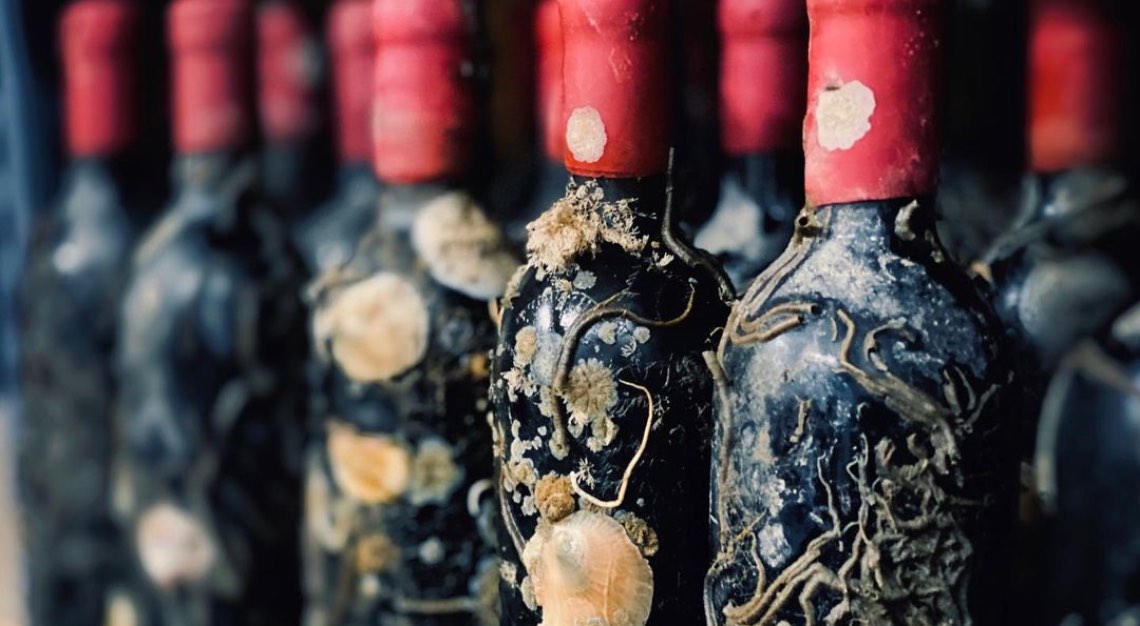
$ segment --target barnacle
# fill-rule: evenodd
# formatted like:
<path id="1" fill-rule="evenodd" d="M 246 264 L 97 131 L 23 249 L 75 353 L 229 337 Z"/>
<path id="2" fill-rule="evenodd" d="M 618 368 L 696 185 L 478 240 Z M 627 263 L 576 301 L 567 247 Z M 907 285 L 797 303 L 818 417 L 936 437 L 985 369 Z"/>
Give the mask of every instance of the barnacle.
<path id="1" fill-rule="evenodd" d="M 555 522 L 562 520 L 573 512 L 575 505 L 571 481 L 568 477 L 550 473 L 538 480 L 534 492 L 538 511 L 546 521 Z"/>
<path id="2" fill-rule="evenodd" d="M 598 359 L 589 359 L 573 367 L 569 375 L 568 384 L 563 396 L 570 413 L 570 431 L 576 436 L 580 435 L 584 425 L 589 424 L 591 428 L 590 448 L 596 451 L 611 441 L 616 434 L 616 427 L 606 413 L 617 402 L 617 388 L 612 371 Z"/>
<path id="3" fill-rule="evenodd" d="M 169 502 L 163 502 L 150 507 L 140 517 L 136 530 L 137 547 L 143 568 L 151 580 L 160 588 L 167 589 L 202 579 L 217 560 L 217 551 L 208 533 L 199 520 L 183 509 Z"/>
<path id="4" fill-rule="evenodd" d="M 604 514 L 580 510 L 557 523 L 540 525 L 524 550 L 523 559 L 533 585 L 535 601 L 542 609 L 543 619 L 542 626 L 577 626 L 583 624 L 606 624 L 612 626 L 643 626 L 648 621 L 653 597 L 653 575 L 648 563 L 626 533 L 622 525 Z"/>
<path id="5" fill-rule="evenodd" d="M 362 434 L 349 425 L 334 422 L 329 425 L 327 441 L 328 452 L 334 476 L 339 487 L 354 499 L 367 504 L 391 503 L 408 489 L 410 479 L 411 456 L 405 448 L 388 435 Z"/>
<path id="6" fill-rule="evenodd" d="M 383 272 L 348 286 L 337 292 L 325 306 L 319 309 L 314 317 L 314 334 L 322 347 L 329 340 L 333 358 L 348 377 L 360 382 L 375 382 L 387 380 L 405 372 L 421 360 L 427 349 L 429 322 L 427 306 L 414 285 L 396 274 Z"/>
<path id="7" fill-rule="evenodd" d="M 419 256 L 425 261 L 433 278 L 443 285 L 476 299 L 489 300 L 502 295 L 519 262 L 511 252 L 506 240 L 496 225 L 487 218 L 483 211 L 466 193 L 451 192 L 439 196 L 427 204 L 419 211 L 412 230 L 412 242 Z"/>
<path id="8" fill-rule="evenodd" d="M 464 471 L 453 461 L 451 448 L 444 442 L 436 437 L 422 441 L 412 462 L 411 481 L 409 499 L 412 504 L 417 506 L 428 503 L 443 503 L 462 478 Z"/>
<path id="9" fill-rule="evenodd" d="M 363 574 L 390 570 L 400 560 L 400 550 L 386 534 L 374 533 L 362 537 L 356 545 L 355 556 L 356 571 Z"/>

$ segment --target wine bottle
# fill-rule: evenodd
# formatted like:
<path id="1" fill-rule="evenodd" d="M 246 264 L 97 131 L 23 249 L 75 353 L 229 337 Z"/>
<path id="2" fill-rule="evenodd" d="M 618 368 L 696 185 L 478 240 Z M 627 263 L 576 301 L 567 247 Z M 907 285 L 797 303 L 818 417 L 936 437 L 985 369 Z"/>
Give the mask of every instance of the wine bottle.
<path id="1" fill-rule="evenodd" d="M 806 208 L 797 216 L 795 237 L 784 253 L 751 285 L 730 316 L 713 368 L 718 381 L 717 432 L 713 446 L 714 541 L 716 556 L 708 572 L 706 598 L 707 624 L 1000 623 L 1010 575 L 1009 538 L 1014 516 L 1017 451 L 1013 448 L 1011 368 L 996 319 L 963 271 L 948 259 L 935 234 L 931 200 L 937 178 L 940 18 L 937 0 L 807 0 L 810 25 L 808 103 L 804 126 Z"/>
<path id="2" fill-rule="evenodd" d="M 122 483 L 116 486 L 116 508 L 130 520 L 135 554 L 147 578 L 137 591 L 141 611 L 157 613 L 147 624 L 282 625 L 299 624 L 300 455 L 304 428 L 304 361 L 307 348 L 296 261 L 281 220 L 256 196 L 257 158 L 248 148 L 253 129 L 250 74 L 253 15 L 244 0 L 174 0 L 167 12 L 171 58 L 175 195 L 157 223 L 147 231 L 136 252 L 123 308 L 118 355 L 121 381 Z"/>
<path id="3" fill-rule="evenodd" d="M 502 624 L 512 626 L 602 623 L 638 625 L 699 624 L 701 579 L 708 554 L 699 534 L 707 528 L 707 479 L 712 383 L 701 354 L 713 347 L 733 289 L 712 260 L 688 247 L 673 231 L 668 176 L 670 116 L 669 1 L 625 0 L 604 3 L 564 0 L 560 3 L 564 45 L 565 163 L 572 176 L 564 196 L 528 227 L 528 260 L 504 297 L 498 346 L 492 359 L 496 484 L 501 510 L 500 535 Z"/>
<path id="4" fill-rule="evenodd" d="M 525 210 L 509 217 L 504 222 L 504 229 L 509 239 L 518 247 L 525 248 L 527 226 L 564 194 L 569 176 L 563 164 L 565 119 L 562 104 L 562 34 L 558 0 L 540 0 L 534 12 L 535 50 L 536 116 L 541 149 L 534 188 Z"/>
<path id="5" fill-rule="evenodd" d="M 306 261 L 310 273 L 315 277 L 348 261 L 361 234 L 372 227 L 379 188 L 371 163 L 372 88 L 374 47 L 371 23 L 371 0 L 338 0 L 328 11 L 326 38 L 331 60 L 331 69 L 336 147 L 339 163 L 334 194 L 332 198 L 298 222 L 294 229 L 294 238 Z"/>
<path id="6" fill-rule="evenodd" d="M 1023 347 L 1021 358 L 1031 385 L 1039 393 L 1060 358 L 1083 337 L 1101 329 L 1140 296 L 1140 263 L 1132 249 L 1140 230 L 1140 217 L 1130 182 L 1120 166 L 1126 135 L 1124 124 L 1124 33 L 1102 3 L 1079 0 L 1035 0 L 1030 6 L 1028 102 L 1030 171 L 1024 183 L 1023 210 L 1009 232 L 986 254 L 984 273 L 993 280 L 995 305 L 1017 345 Z"/>
<path id="7" fill-rule="evenodd" d="M 505 224 L 526 212 L 536 181 L 538 163 L 534 157 L 536 85 L 534 80 L 536 64 L 534 21 L 536 6 L 535 0 L 483 0 L 479 5 L 481 20 L 481 78 L 485 85 L 485 137 L 487 158 L 481 159 L 475 170 L 486 168 L 485 192 L 480 190 L 497 223 Z"/>
<path id="8" fill-rule="evenodd" d="M 1140 554 L 1138 550 L 1140 462 L 1136 416 L 1140 389 L 1140 307 L 1133 306 L 1113 324 L 1109 338 L 1083 340 L 1062 361 L 1046 395 L 1037 442 L 1035 464 L 1038 487 L 1048 518 L 1047 540 L 1040 545 L 1045 552 L 1045 585 L 1037 589 L 1036 600 L 1045 606 L 1045 617 L 1039 624 L 1126 624 L 1140 616 Z"/>
<path id="9" fill-rule="evenodd" d="M 695 238 L 696 246 L 716 254 L 736 286 L 741 290 L 784 250 L 791 238 L 795 216 L 803 204 L 803 160 L 800 131 L 805 104 L 807 67 L 807 21 L 803 0 L 722 0 L 719 5 L 719 21 L 722 43 L 720 78 L 720 131 L 722 148 L 726 155 L 717 211 Z"/>
<path id="10" fill-rule="evenodd" d="M 22 422 L 19 466 L 29 569 L 29 609 L 34 623 L 64 626 L 85 626 L 101 622 L 111 582 L 120 572 L 116 531 L 109 506 L 113 408 L 115 389 L 111 354 L 118 328 L 117 313 L 132 246 L 147 217 L 136 175 L 136 68 L 133 63 L 139 15 L 138 6 L 128 0 L 83 0 L 65 8 L 58 27 L 63 59 L 64 126 L 68 162 L 58 203 L 40 217 L 32 238 L 20 298 L 20 380 L 25 418 Z"/>
<path id="11" fill-rule="evenodd" d="M 259 5 L 256 10 L 258 111 L 262 138 L 261 184 L 265 198 L 273 203 L 291 221 L 297 220 L 317 202 L 321 183 L 317 137 L 321 127 L 321 114 L 318 98 L 323 76 L 323 62 L 320 49 L 298 4 L 289 0 L 270 0 Z"/>
<path id="12" fill-rule="evenodd" d="M 425 626 L 497 624 L 497 565 L 493 544 L 490 431 L 486 425 L 489 350 L 495 338 L 488 302 L 502 293 L 517 264 L 504 237 L 466 191 L 476 120 L 473 88 L 471 4 L 462 0 L 374 0 L 375 45 L 373 164 L 382 187 L 375 226 L 362 234 L 351 260 L 321 276 L 312 288 L 313 342 L 324 368 L 319 391 L 326 406 L 318 456 L 312 457 L 306 490 L 307 533 L 330 574 L 325 594 L 309 598 L 310 612 L 335 625 L 414 623 Z"/>

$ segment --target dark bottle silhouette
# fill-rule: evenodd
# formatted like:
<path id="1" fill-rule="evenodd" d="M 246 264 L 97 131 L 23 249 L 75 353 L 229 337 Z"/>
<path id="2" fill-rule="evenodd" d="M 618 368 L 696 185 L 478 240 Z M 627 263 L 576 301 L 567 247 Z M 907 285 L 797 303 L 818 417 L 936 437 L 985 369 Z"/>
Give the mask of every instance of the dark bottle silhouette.
<path id="1" fill-rule="evenodd" d="M 800 136 L 805 104 L 807 68 L 807 21 L 804 0 L 723 0 L 718 6 L 722 49 L 719 88 L 721 146 L 725 156 L 717 210 L 696 236 L 695 245 L 716 255 L 740 291 L 783 251 L 792 237 L 794 218 L 803 204 L 803 158 Z"/>
<path id="2" fill-rule="evenodd" d="M 565 143 L 564 133 L 565 123 L 562 95 L 562 34 L 558 0 L 540 0 L 534 12 L 535 70 L 536 97 L 535 106 L 540 147 L 533 190 L 523 210 L 507 217 L 503 222 L 504 231 L 514 245 L 523 248 L 527 239 L 526 226 L 540 215 L 564 194 L 569 176 L 562 162 Z"/>
<path id="3" fill-rule="evenodd" d="M 371 22 L 371 0 L 340 0 L 330 7 L 327 18 L 326 41 L 330 56 L 335 134 L 338 163 L 334 196 L 299 221 L 294 228 L 294 238 L 312 275 L 317 276 L 348 261 L 361 234 L 370 229 L 375 218 L 379 187 L 371 163 L 372 88 L 374 47 Z"/>
<path id="4" fill-rule="evenodd" d="M 323 128 L 319 98 L 324 80 L 324 63 L 321 49 L 299 4 L 293 0 L 266 0 L 257 6 L 255 17 L 257 40 L 257 107 L 263 145 L 261 149 L 261 188 L 263 196 L 292 223 L 312 210 L 323 190 L 324 158 L 318 138 Z"/>
<path id="5" fill-rule="evenodd" d="M 471 4 L 462 0 L 375 0 L 374 164 L 383 188 L 372 227 L 361 233 L 352 258 L 325 271 L 311 286 L 313 340 L 322 369 L 318 391 L 324 410 L 313 443 L 306 488 L 306 537 L 310 585 L 307 611 L 311 620 L 336 626 L 409 623 L 425 626 L 496 625 L 498 567 L 494 552 L 491 434 L 487 426 L 488 353 L 494 342 L 494 323 L 487 305 L 502 292 L 517 264 L 504 237 L 466 191 L 476 119 L 472 85 Z"/>
<path id="6" fill-rule="evenodd" d="M 708 441 L 711 425 L 712 383 L 701 354 L 713 347 L 733 289 L 714 263 L 679 240 L 673 230 L 667 170 L 670 124 L 669 1 L 629 0 L 603 3 L 567 0 L 560 3 L 564 45 L 565 163 L 573 178 L 563 197 L 528 227 L 528 261 L 506 293 L 492 370 L 497 493 L 499 497 L 502 625 L 589 624 L 699 624 L 701 583 L 706 561 Z"/>
<path id="7" fill-rule="evenodd" d="M 137 609 L 155 624 L 264 625 L 299 624 L 300 612 L 299 548 L 301 444 L 304 432 L 304 363 L 306 348 L 297 261 L 280 218 L 254 192 L 258 180 L 255 154 L 248 150 L 253 121 L 249 87 L 253 17 L 248 4 L 240 0 L 176 0 L 168 9 L 168 34 L 173 64 L 174 198 L 137 247 L 122 313 L 122 331 L 119 342 L 121 474 L 116 490 L 116 507 L 130 522 L 134 551 L 145 577 L 136 590 Z"/>
<path id="8" fill-rule="evenodd" d="M 1010 575 L 1008 542 L 1014 515 L 1017 452 L 1013 445 L 1011 368 L 995 317 L 962 271 L 948 258 L 935 235 L 931 200 L 937 176 L 937 103 L 940 33 L 937 3 L 926 0 L 807 0 L 810 23 L 808 106 L 804 129 L 806 208 L 798 217 L 792 244 L 749 288 L 729 318 L 714 367 L 719 382 L 717 432 L 713 446 L 713 505 L 715 557 L 709 571 L 705 598 L 708 624 L 916 623 L 1001 624 Z"/>
<path id="9" fill-rule="evenodd" d="M 20 297 L 20 380 L 25 418 L 22 422 L 19 467 L 28 558 L 29 610 L 35 625 L 84 626 L 102 622 L 107 598 L 124 565 L 110 509 L 114 396 L 116 391 L 111 354 L 119 328 L 117 314 L 132 247 L 148 215 L 136 141 L 137 69 L 134 64 L 140 8 L 129 0 L 83 0 L 66 7 L 58 24 L 63 64 L 64 124 L 68 162 L 57 204 L 39 218 L 34 231 Z"/>
<path id="10" fill-rule="evenodd" d="M 993 302 L 1020 350 L 1019 356 L 1033 392 L 1039 395 L 1059 359 L 1082 338 L 1101 329 L 1140 296 L 1140 260 L 1132 249 L 1140 231 L 1140 216 L 1131 182 L 1119 165 L 1125 144 L 1124 91 L 1127 82 L 1124 67 L 1125 34 L 1119 21 L 1113 19 L 1104 3 L 1080 0 L 1035 0 L 1030 5 L 1028 103 L 1030 173 L 1025 178 L 1022 211 L 1007 234 L 985 255 L 983 272 L 994 284 Z"/>
<path id="11" fill-rule="evenodd" d="M 1140 307 L 1133 307 L 1116 321 L 1108 338 L 1083 340 L 1061 362 L 1046 395 L 1037 442 L 1035 464 L 1037 483 L 1047 517 L 1046 540 L 1040 545 L 1045 553 L 1044 583 L 1035 596 L 1045 609 L 1045 617 L 1040 623 L 1121 624 L 1140 616 L 1140 495 L 1140 434 L 1136 417 L 1140 407 Z"/>

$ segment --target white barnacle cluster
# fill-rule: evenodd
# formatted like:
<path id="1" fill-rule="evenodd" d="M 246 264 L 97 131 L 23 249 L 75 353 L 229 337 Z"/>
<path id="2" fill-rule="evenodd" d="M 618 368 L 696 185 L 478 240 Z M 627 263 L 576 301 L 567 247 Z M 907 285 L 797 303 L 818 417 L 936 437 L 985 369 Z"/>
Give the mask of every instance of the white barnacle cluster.
<path id="1" fill-rule="evenodd" d="M 490 300 L 503 295 L 508 283 L 519 264 L 501 230 L 485 214 L 481 207 L 466 193 L 456 191 L 440 195 L 429 202 L 418 211 L 412 230 L 412 242 L 418 256 L 427 266 L 432 278 L 444 286 L 479 300 Z"/>
<path id="2" fill-rule="evenodd" d="M 632 253 L 640 252 L 647 245 L 648 237 L 639 234 L 633 224 L 632 201 L 626 199 L 609 203 L 605 202 L 603 190 L 593 180 L 580 184 L 570 183 L 566 195 L 527 227 L 528 234 L 527 249 L 529 262 L 543 272 L 560 271 L 581 254 L 595 253 L 601 243 L 615 244 Z"/>

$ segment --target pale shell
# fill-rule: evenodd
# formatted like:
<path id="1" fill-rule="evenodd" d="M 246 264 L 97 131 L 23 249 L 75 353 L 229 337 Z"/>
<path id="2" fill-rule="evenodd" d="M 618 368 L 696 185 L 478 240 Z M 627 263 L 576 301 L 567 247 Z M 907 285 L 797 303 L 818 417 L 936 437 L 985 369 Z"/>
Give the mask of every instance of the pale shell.
<path id="1" fill-rule="evenodd" d="M 147 575 L 159 588 L 170 589 L 182 584 L 197 581 L 204 577 L 217 560 L 216 548 L 208 533 L 199 521 L 188 512 L 173 504 L 164 502 L 151 506 L 140 517 L 135 531 L 136 544 L 142 566 Z"/>
<path id="2" fill-rule="evenodd" d="M 426 353 L 430 323 L 427 305 L 414 285 L 396 274 L 384 272 L 341 289 L 317 314 L 314 323 L 318 342 L 330 340 L 333 359 L 347 376 L 358 382 L 379 382 L 394 378 L 416 365 Z"/>
<path id="3" fill-rule="evenodd" d="M 604 624 L 608 626 L 644 626 L 648 620 L 653 600 L 653 573 L 647 562 L 620 524 L 606 515 L 590 511 L 579 511 L 554 524 L 541 524 L 524 549 L 523 560 L 532 581 L 536 603 L 541 607 L 543 619 L 541 626 L 579 626 L 583 624 Z"/>
<path id="4" fill-rule="evenodd" d="M 441 284 L 475 299 L 488 300 L 502 296 L 519 263 L 502 233 L 470 196 L 460 192 L 450 192 L 437 197 L 420 209 L 412 228 L 412 241 L 418 255 L 426 263 L 433 278 Z"/>
<path id="5" fill-rule="evenodd" d="M 366 504 L 382 504 L 394 501 L 407 490 L 410 480 L 411 456 L 405 447 L 388 435 L 362 434 L 346 424 L 331 423 L 328 428 L 327 446 L 332 472 L 337 484 L 349 497 Z"/>

